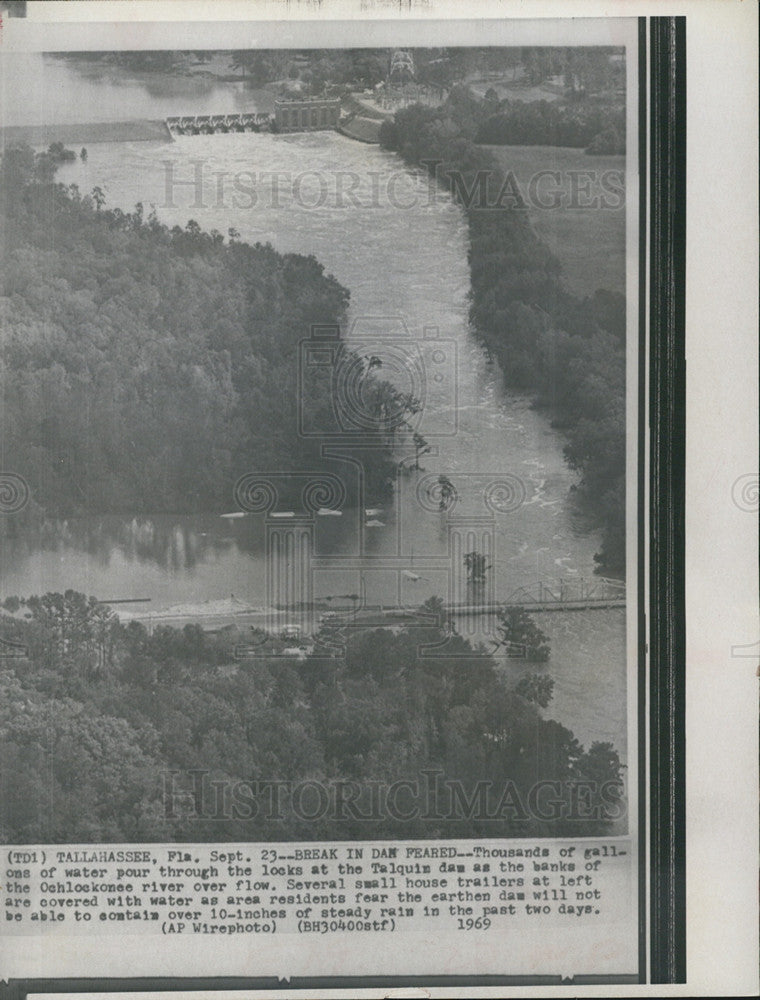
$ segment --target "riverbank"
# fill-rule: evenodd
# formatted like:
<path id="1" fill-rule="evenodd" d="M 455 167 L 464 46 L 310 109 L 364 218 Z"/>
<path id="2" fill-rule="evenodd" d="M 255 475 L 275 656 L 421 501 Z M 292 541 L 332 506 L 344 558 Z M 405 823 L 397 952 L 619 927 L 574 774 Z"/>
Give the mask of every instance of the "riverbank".
<path id="1" fill-rule="evenodd" d="M 622 573 L 625 565 L 625 296 L 597 284 L 592 297 L 577 298 L 563 285 L 561 264 L 535 229 L 513 170 L 505 167 L 489 148 L 472 142 L 467 135 L 483 110 L 468 96 L 460 94 L 437 111 L 414 106 L 397 113 L 392 124 L 383 130 L 382 147 L 398 154 L 412 168 L 423 162 L 464 208 L 471 240 L 468 254 L 472 289 L 469 316 L 474 330 L 491 357 L 497 361 L 508 387 L 535 393 L 537 403 L 551 414 L 553 425 L 563 431 L 566 441 L 563 451 L 569 468 L 581 474 L 577 495 L 594 526 L 603 532 L 602 545 L 594 560 L 607 575 Z"/>
<path id="2" fill-rule="evenodd" d="M 174 141 L 165 120 L 150 120 L 144 119 L 131 121 L 79 123 L 64 123 L 22 126 L 8 126 L 0 129 L 0 148 L 21 145 L 44 148 L 54 143 L 73 145 L 115 142 L 156 141 Z"/>
<path id="3" fill-rule="evenodd" d="M 378 145 L 380 141 L 380 127 L 382 122 L 373 119 L 357 116 L 347 121 L 342 123 L 338 127 L 338 131 L 347 137 L 357 141 L 373 145 Z"/>

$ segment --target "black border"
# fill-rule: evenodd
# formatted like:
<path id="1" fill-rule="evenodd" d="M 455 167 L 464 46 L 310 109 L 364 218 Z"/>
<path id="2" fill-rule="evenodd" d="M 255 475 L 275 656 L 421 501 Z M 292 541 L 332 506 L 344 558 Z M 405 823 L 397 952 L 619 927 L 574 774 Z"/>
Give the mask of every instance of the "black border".
<path id="1" fill-rule="evenodd" d="M 656 983 L 682 983 L 686 981 L 685 887 L 685 497 L 685 266 L 686 244 L 686 18 L 682 17 L 652 18 L 650 26 L 650 192 L 650 539 L 650 718 L 651 982 Z"/>
<path id="2" fill-rule="evenodd" d="M 638 755 L 639 761 L 639 975 L 579 976 L 567 981 L 558 976 L 308 977 L 283 980 L 273 977 L 157 977 L 0 980 L 0 1000 L 24 1000 L 29 993 L 254 990 L 286 990 L 421 987 L 571 986 L 686 982 L 685 895 L 685 565 L 684 540 L 685 442 L 685 228 L 686 134 L 685 17 L 639 17 L 638 24 L 639 101 L 639 326 L 637 550 L 639 613 Z M 645 593 L 646 541 L 644 531 L 646 472 L 644 464 L 647 428 L 650 448 L 650 551 L 649 598 L 650 650 L 646 646 L 647 627 Z M 650 832 L 650 973 L 647 977 L 647 896 L 646 873 L 648 825 Z M 649 320 L 649 427 L 645 426 L 647 316 Z M 650 816 L 647 824 L 645 775 L 647 734 L 649 738 Z M 646 725 L 647 678 L 649 682 L 649 731 Z M 648 234 L 651 267 L 646 269 Z M 651 294 L 647 311 L 647 280 Z M 647 76 L 647 40 L 650 72 Z M 647 151 L 651 156 L 648 176 Z"/>
<path id="3" fill-rule="evenodd" d="M 645 573 L 647 540 L 644 528 L 646 521 L 646 441 L 647 361 L 647 234 L 648 230 L 647 175 L 648 138 L 647 18 L 641 17 L 638 22 L 638 122 L 639 230 L 638 362 L 637 521 L 637 579 L 638 619 L 637 623 L 638 665 L 637 707 L 639 780 L 638 785 L 638 846 L 639 872 L 638 901 L 639 923 L 639 983 L 647 982 L 647 898 L 646 869 L 648 853 L 647 826 L 648 817 L 645 774 L 647 766 L 647 727 L 646 722 L 648 653 Z"/>

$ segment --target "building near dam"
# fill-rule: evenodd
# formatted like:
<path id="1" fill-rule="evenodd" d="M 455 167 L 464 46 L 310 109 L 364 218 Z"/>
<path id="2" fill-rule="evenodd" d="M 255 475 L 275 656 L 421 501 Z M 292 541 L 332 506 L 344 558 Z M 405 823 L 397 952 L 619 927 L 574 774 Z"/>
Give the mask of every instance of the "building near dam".
<path id="1" fill-rule="evenodd" d="M 340 99 L 314 98 L 297 98 L 275 100 L 275 126 L 277 131 L 283 132 L 306 131 L 337 128 L 340 117 Z"/>

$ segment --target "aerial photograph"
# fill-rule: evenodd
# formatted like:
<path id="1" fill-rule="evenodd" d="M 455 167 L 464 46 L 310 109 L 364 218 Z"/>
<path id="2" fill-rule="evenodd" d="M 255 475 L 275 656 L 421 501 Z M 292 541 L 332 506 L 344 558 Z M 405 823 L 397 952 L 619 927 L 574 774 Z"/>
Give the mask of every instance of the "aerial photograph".
<path id="1" fill-rule="evenodd" d="M 626 632 L 626 454 L 636 429 L 626 430 L 626 59 L 623 47 L 466 47 L 6 52 L 0 75 L 0 842 L 8 844 L 186 843 L 616 836 L 630 833 L 628 770 L 635 757 Z"/>

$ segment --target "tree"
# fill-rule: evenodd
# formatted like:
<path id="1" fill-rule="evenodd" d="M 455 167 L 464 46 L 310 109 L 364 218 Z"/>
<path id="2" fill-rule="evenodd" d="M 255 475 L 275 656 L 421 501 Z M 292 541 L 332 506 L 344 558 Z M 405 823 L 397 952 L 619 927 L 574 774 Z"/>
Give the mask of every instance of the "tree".
<path id="1" fill-rule="evenodd" d="M 64 594 L 49 592 L 39 597 L 33 596 L 25 600 L 33 621 L 41 625 L 47 636 L 47 654 L 51 665 L 60 664 L 86 677 L 99 677 L 113 662 L 115 631 L 118 627 L 118 620 L 112 611 L 94 598 L 68 589 Z"/>
<path id="2" fill-rule="evenodd" d="M 430 451 L 430 446 L 423 436 L 416 432 L 413 435 L 413 442 L 415 450 L 415 456 L 414 469 L 420 471 L 421 467 L 419 463 L 420 457 Z"/>
<path id="3" fill-rule="evenodd" d="M 354 82 L 366 89 L 371 89 L 384 79 L 386 75 L 386 64 L 381 57 L 370 52 L 366 53 L 362 50 L 356 50 L 352 55 L 352 65 L 349 72 L 352 79 L 345 82 Z"/>
<path id="4" fill-rule="evenodd" d="M 615 155 L 625 153 L 625 140 L 614 126 L 610 125 L 595 136 L 585 151 L 591 155 Z"/>
<path id="5" fill-rule="evenodd" d="M 437 596 L 431 596 L 420 606 L 419 611 L 423 617 L 432 619 L 434 626 L 447 632 L 451 630 L 452 626 L 451 618 L 445 607 L 445 603 L 443 599 Z"/>
<path id="6" fill-rule="evenodd" d="M 18 214 L 24 208 L 19 197 L 18 204 L 14 205 L 12 196 L 21 194 L 33 179 L 35 168 L 35 155 L 31 147 L 27 145 L 5 147 L 0 164 L 0 184 L 10 197 L 6 198 L 4 209 L 9 213 Z"/>
<path id="7" fill-rule="evenodd" d="M 248 66 L 252 64 L 255 53 L 250 50 L 235 50 L 231 53 L 230 64 L 230 68 L 234 71 L 241 69 L 241 76 L 245 76 Z"/>
<path id="8" fill-rule="evenodd" d="M 486 556 L 474 551 L 464 554 L 464 564 L 466 568 L 468 576 L 468 582 L 474 585 L 481 585 L 485 583 L 487 571 L 491 568 L 491 565 L 486 565 Z"/>
<path id="9" fill-rule="evenodd" d="M 625 767 L 620 760 L 619 754 L 611 743 L 595 741 L 579 763 L 578 769 L 584 778 L 596 781 L 600 787 L 605 781 L 621 781 Z"/>
<path id="10" fill-rule="evenodd" d="M 287 70 L 287 53 L 279 53 L 268 50 L 234 50 L 231 55 L 231 69 L 236 70 L 240 69 L 243 77 L 247 75 L 254 85 L 259 86 L 272 81 L 285 74 Z"/>
<path id="11" fill-rule="evenodd" d="M 579 756 L 574 767 L 574 775 L 582 784 L 584 791 L 582 808 L 578 818 L 581 822 L 576 822 L 576 832 L 579 837 L 603 828 L 625 816 L 625 786 L 623 776 L 626 767 L 620 760 L 619 754 L 610 742 L 594 741 L 589 750 Z"/>
<path id="12" fill-rule="evenodd" d="M 534 703 L 545 709 L 552 699 L 555 681 L 550 675 L 530 673 L 521 677 L 515 688 L 516 693 L 528 701 Z"/>
<path id="13" fill-rule="evenodd" d="M 497 614 L 497 632 L 499 636 L 499 646 L 505 647 L 508 655 L 526 659 L 530 662 L 546 662 L 550 657 L 550 648 L 548 638 L 538 627 L 526 610 L 518 605 L 503 607 Z M 528 682 L 527 690 L 532 691 L 536 687 Z"/>
<path id="14" fill-rule="evenodd" d="M 47 154 L 55 163 L 60 163 L 73 161 L 76 157 L 75 152 L 64 147 L 63 143 L 59 142 L 53 142 L 48 148 Z"/>
<path id="15" fill-rule="evenodd" d="M 143 809 L 160 795 L 160 786 L 156 779 L 162 767 L 155 730 L 145 720 L 139 727 L 68 697 L 60 698 L 36 690 L 21 689 L 16 681 L 0 675 L 0 730 L 3 734 L 0 754 L 3 794 L 0 798 L 0 828 L 5 838 L 14 843 L 114 842 L 143 840 L 138 818 Z"/>
<path id="16" fill-rule="evenodd" d="M 419 70 L 418 78 L 421 82 L 435 88 L 442 95 L 444 90 L 448 90 L 451 86 L 454 79 L 454 69 L 448 57 L 443 57 L 429 62 Z"/>

